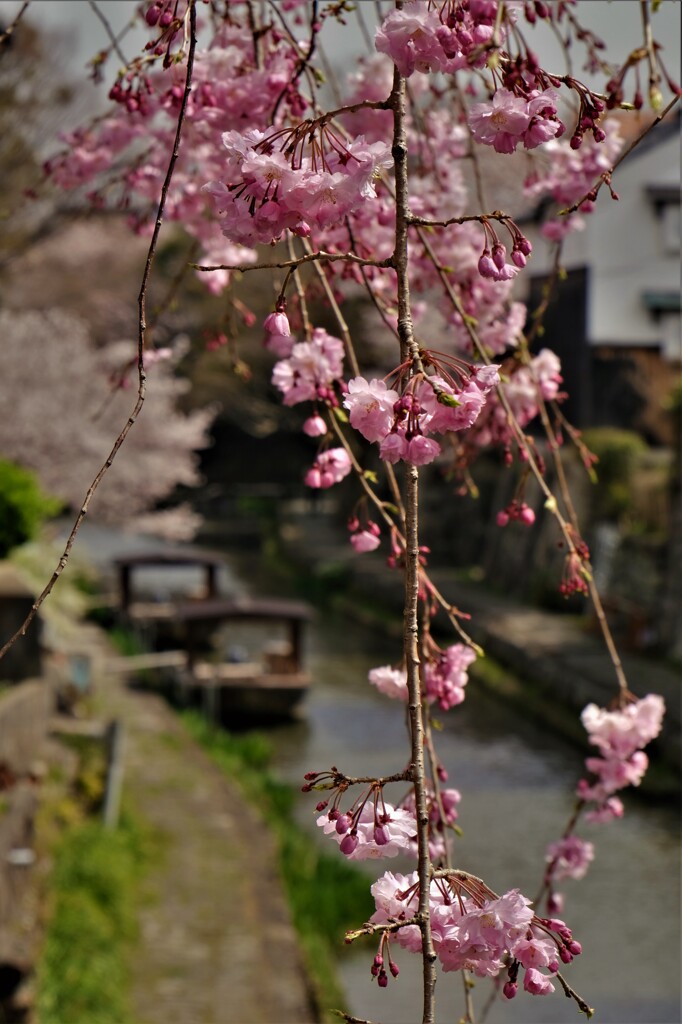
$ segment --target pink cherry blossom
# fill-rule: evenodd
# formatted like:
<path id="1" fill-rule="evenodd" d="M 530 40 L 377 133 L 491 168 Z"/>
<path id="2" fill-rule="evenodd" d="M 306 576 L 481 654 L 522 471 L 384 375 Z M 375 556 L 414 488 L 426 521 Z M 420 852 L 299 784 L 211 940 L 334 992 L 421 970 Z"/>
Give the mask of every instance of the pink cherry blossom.
<path id="1" fill-rule="evenodd" d="M 597 746 L 605 756 L 627 757 L 639 748 L 644 746 L 657 736 L 661 730 L 665 707 L 663 698 L 655 694 L 650 694 L 640 700 L 627 704 L 624 708 L 608 712 L 594 704 L 587 705 L 581 714 L 581 720 L 588 733 L 591 743 Z"/>
<path id="2" fill-rule="evenodd" d="M 303 423 L 303 432 L 310 437 L 320 437 L 326 435 L 328 429 L 325 420 L 318 414 L 310 417 Z"/>
<path id="3" fill-rule="evenodd" d="M 425 694 L 430 702 L 438 702 L 442 710 L 447 710 L 463 702 L 465 697 L 464 688 L 468 681 L 467 668 L 476 658 L 475 651 L 463 644 L 455 644 L 447 648 L 436 661 L 428 661 L 424 667 Z"/>
<path id="4" fill-rule="evenodd" d="M 498 89 L 495 94 L 491 103 L 480 103 L 473 106 L 469 114 L 469 123 L 474 139 L 481 143 L 493 146 L 498 153 L 512 153 L 528 128 L 531 118 L 526 102 L 506 89 Z"/>
<path id="5" fill-rule="evenodd" d="M 524 990 L 534 995 L 545 995 L 554 992 L 555 988 L 549 978 L 536 969 L 532 967 L 526 970 L 524 978 Z"/>
<path id="6" fill-rule="evenodd" d="M 309 486 L 317 489 L 330 487 L 344 479 L 352 470 L 351 460 L 344 448 L 339 447 L 323 451 L 317 458 L 313 466 L 307 473 L 305 477 L 305 483 Z"/>
<path id="7" fill-rule="evenodd" d="M 366 553 L 377 549 L 380 544 L 380 538 L 375 534 L 367 530 L 359 530 L 350 537 L 350 542 L 356 552 L 361 553 Z"/>
<path id="8" fill-rule="evenodd" d="M 552 872 L 552 878 L 558 881 L 565 878 L 582 879 L 587 872 L 590 863 L 594 857 L 594 847 L 592 843 L 581 839 L 574 835 L 572 835 L 548 845 L 546 855 L 546 861 L 553 865 Z"/>
<path id="9" fill-rule="evenodd" d="M 289 357 L 278 362 L 273 369 L 272 382 L 282 392 L 284 405 L 293 405 L 303 401 L 326 397 L 329 386 L 342 375 L 344 350 L 342 340 L 330 335 L 323 329 L 314 329 L 310 342 L 301 342 L 293 346 Z"/>
<path id="10" fill-rule="evenodd" d="M 407 676 L 404 669 L 396 670 L 387 665 L 370 670 L 368 676 L 369 682 L 377 688 L 381 692 L 390 697 L 405 701 L 408 699 Z"/>
<path id="11" fill-rule="evenodd" d="M 416 70 L 424 73 L 434 70 L 442 70 L 446 57 L 437 34 L 442 25 L 435 11 L 431 11 L 425 3 L 410 2 L 403 9 L 391 11 L 377 30 L 375 37 L 375 46 L 378 51 L 389 56 L 396 65 L 403 76 L 410 77 Z"/>
<path id="12" fill-rule="evenodd" d="M 387 388 L 385 381 L 374 379 L 369 382 L 363 377 L 356 377 L 348 381 L 348 389 L 343 401 L 345 408 L 349 410 L 350 424 L 371 442 L 382 440 L 389 432 L 394 416 L 394 406 L 399 397 L 397 392 Z"/>

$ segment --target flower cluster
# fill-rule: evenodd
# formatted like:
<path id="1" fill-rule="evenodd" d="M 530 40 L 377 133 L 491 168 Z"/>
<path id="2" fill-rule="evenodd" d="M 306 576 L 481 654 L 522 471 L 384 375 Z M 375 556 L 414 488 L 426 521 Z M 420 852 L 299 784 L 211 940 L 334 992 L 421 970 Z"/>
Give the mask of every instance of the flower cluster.
<path id="1" fill-rule="evenodd" d="M 550 977 L 559 970 L 559 960 L 566 964 L 582 951 L 563 920 L 538 918 L 532 911 L 529 900 L 514 888 L 499 898 L 478 880 L 454 871 L 451 880 L 436 879 L 430 883 L 429 898 L 433 945 L 443 971 L 467 970 L 481 977 L 497 977 L 506 967 L 509 977 L 503 990 L 508 999 L 518 992 L 517 979 L 520 969 L 524 969 L 524 989 L 532 994 L 546 994 L 555 990 Z M 371 888 L 377 909 L 370 920 L 373 925 L 406 923 L 395 932 L 395 941 L 404 949 L 417 953 L 421 951 L 421 934 L 417 924 L 410 924 L 417 912 L 419 887 L 416 871 L 407 876 L 386 872 Z"/>
<path id="2" fill-rule="evenodd" d="M 559 390 L 562 381 L 560 360 L 550 349 L 543 349 L 525 365 L 514 364 L 505 383 L 505 397 L 519 425 L 524 428 L 538 413 L 540 397 L 545 401 L 560 400 L 563 396 Z M 508 449 L 514 440 L 514 435 L 510 428 L 507 415 L 494 391 L 490 396 L 470 438 L 480 447 L 498 443 Z"/>
<path id="3" fill-rule="evenodd" d="M 477 658 L 474 649 L 459 643 L 450 646 L 443 651 L 439 651 L 425 662 L 423 670 L 424 694 L 429 704 L 437 702 L 442 710 L 447 710 L 463 702 L 465 697 L 464 688 L 468 681 L 467 668 Z M 389 666 L 383 666 L 370 670 L 368 676 L 369 682 L 386 695 L 390 697 L 406 701 L 408 699 L 407 676 L 404 669 L 395 669 Z"/>
<path id="4" fill-rule="evenodd" d="M 469 125 L 474 139 L 483 144 L 492 146 L 497 153 L 513 153 L 521 142 L 528 151 L 564 134 L 565 126 L 557 116 L 557 95 L 552 89 L 532 90 L 526 99 L 507 89 L 497 89 L 491 103 L 481 103 L 473 105 L 469 114 Z"/>
<path id="5" fill-rule="evenodd" d="M 442 710 L 447 710 L 463 702 L 465 698 L 464 688 L 468 682 L 467 667 L 476 660 L 476 654 L 471 647 L 459 643 L 450 646 L 439 654 L 436 659 L 427 661 L 424 667 L 424 682 L 426 695 L 429 702 L 437 702 Z"/>
<path id="6" fill-rule="evenodd" d="M 321 452 L 317 457 L 313 465 L 307 472 L 304 479 L 305 484 L 314 489 L 326 489 L 338 483 L 351 473 L 352 467 L 350 457 L 344 448 L 336 447 Z"/>
<path id="7" fill-rule="evenodd" d="M 446 5 L 452 8 L 442 21 L 437 12 L 424 3 L 412 2 L 405 4 L 402 10 L 394 10 L 384 20 L 374 36 L 376 49 L 390 57 L 404 77 L 409 77 L 416 71 L 426 74 L 430 72 L 452 73 L 467 66 L 479 67 L 484 65 L 487 57 L 486 47 L 491 43 L 498 10 L 497 0 L 468 0 L 456 4 L 442 5 L 443 13 Z"/>
<path id="8" fill-rule="evenodd" d="M 336 807 L 317 818 L 317 825 L 323 829 L 325 835 L 331 835 L 339 845 L 340 851 L 351 860 L 377 859 L 412 852 L 417 831 L 417 823 L 412 813 L 380 800 L 371 801 L 364 799 L 356 808 L 342 814 Z"/>
<path id="9" fill-rule="evenodd" d="M 284 404 L 290 406 L 306 401 L 326 401 L 335 404 L 333 385 L 341 376 L 343 369 L 344 348 L 341 340 L 329 334 L 323 328 L 315 328 L 309 341 L 291 344 L 289 356 L 276 363 L 273 369 L 272 382 L 282 393 Z M 283 351 L 283 343 L 288 336 L 284 334 L 275 334 L 272 330 L 269 334 L 269 347 L 279 346 Z M 270 320 L 272 328 L 283 325 L 280 321 L 284 314 L 271 314 L 280 320 Z"/>
<path id="10" fill-rule="evenodd" d="M 548 845 L 546 853 L 546 860 L 550 867 L 550 872 L 554 880 L 558 881 L 567 878 L 579 880 L 584 877 L 594 857 L 594 848 L 593 844 L 574 835 L 570 835 Z"/>
<path id="11" fill-rule="evenodd" d="M 416 383 L 411 383 L 402 395 L 386 386 L 385 381 L 374 379 L 368 382 L 364 377 L 357 377 L 349 381 L 343 405 L 349 410 L 350 424 L 368 440 L 380 443 L 380 457 L 391 464 L 403 460 L 420 466 L 431 462 L 441 452 L 440 444 L 428 435 L 459 431 L 469 427 L 474 423 L 485 404 L 486 397 L 499 381 L 497 366 L 481 366 L 472 368 L 472 374 L 461 387 L 437 374 L 422 378 Z"/>
<path id="12" fill-rule="evenodd" d="M 391 164 L 390 149 L 384 142 L 368 143 L 363 136 L 344 142 L 324 124 L 316 129 L 314 123 L 305 122 L 295 129 L 264 132 L 255 128 L 241 132 L 233 130 L 223 133 L 222 140 L 228 155 L 220 180 L 209 181 L 204 188 L 212 197 L 224 234 L 233 241 L 248 245 L 275 241 L 288 229 L 297 235 L 308 236 L 312 227 L 325 228 L 342 223 L 347 215 L 368 200 L 376 197 L 374 182 L 382 170 Z M 302 139 L 319 139 L 320 135 L 332 144 L 322 153 L 318 140 L 310 156 L 301 154 Z"/>
<path id="13" fill-rule="evenodd" d="M 655 694 L 650 694 L 639 700 L 634 700 L 619 709 L 609 711 L 592 704 L 587 705 L 581 715 L 582 722 L 588 733 L 590 742 L 598 748 L 601 756 L 586 758 L 586 767 L 597 779 L 591 785 L 585 778 L 579 781 L 577 792 L 582 800 L 596 803 L 596 807 L 585 816 L 590 820 L 604 821 L 622 815 L 622 802 L 612 794 L 628 785 L 639 785 L 648 767 L 648 758 L 642 748 L 660 733 L 665 709 L 663 698 Z"/>

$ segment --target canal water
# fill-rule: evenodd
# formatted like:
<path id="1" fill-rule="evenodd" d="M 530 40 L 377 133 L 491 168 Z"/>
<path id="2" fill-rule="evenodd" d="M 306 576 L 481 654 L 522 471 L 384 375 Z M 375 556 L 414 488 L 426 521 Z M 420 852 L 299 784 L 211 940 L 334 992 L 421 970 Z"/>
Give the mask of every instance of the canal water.
<path id="1" fill-rule="evenodd" d="M 625 793 L 626 817 L 607 826 L 580 826 L 580 835 L 595 842 L 595 859 L 583 881 L 562 883 L 566 899 L 564 915 L 585 952 L 563 971 L 568 981 L 596 1010 L 594 1020 L 604 1024 L 680 1024 L 680 828 L 677 808 L 652 806 Z M 459 821 L 464 834 L 455 844 L 455 864 L 481 877 L 499 894 L 515 886 L 532 898 L 541 880 L 545 844 L 559 837 L 571 810 L 571 791 L 581 773 L 584 753 L 469 684 L 465 703 L 442 715 L 443 729 L 436 737 L 440 757 L 449 774 L 449 783 L 462 791 Z M 318 614 L 307 639 L 307 661 L 314 681 L 300 720 L 268 731 L 274 750 L 273 767 L 282 778 L 299 787 L 305 772 L 335 766 L 353 775 L 384 775 L 404 768 L 408 755 L 403 705 L 378 694 L 366 681 L 369 668 L 400 660 L 399 644 L 327 614 Z M 418 958 L 396 949 L 401 975 L 383 991 L 369 978 L 373 951 L 344 946 L 340 935 L 341 973 L 352 1015 L 386 1024 L 414 1024 L 421 1019 L 421 967 Z M 574 1002 L 565 998 L 558 986 L 553 996 L 533 997 L 522 992 L 514 1000 L 497 1003 L 487 1018 L 490 1024 L 558 1024 L 582 1019 Z M 457 1024 L 463 1011 L 461 975 L 440 974 L 437 988 L 438 1024 Z M 272 581 L 264 579 L 251 560 L 237 562 L 228 558 L 225 585 L 230 591 L 272 592 Z M 84 546 L 101 564 L 139 544 L 97 529 L 84 532 Z M 301 795 L 296 814 L 315 842 L 332 845 L 315 826 L 315 794 Z M 385 870 L 408 872 L 415 863 L 397 859 L 362 864 L 370 883 Z M 485 1003 L 490 988 L 480 981 L 473 993 L 478 1009 Z M 374 910 L 368 890 L 368 915 Z M 386 795 L 399 799 L 400 789 Z"/>

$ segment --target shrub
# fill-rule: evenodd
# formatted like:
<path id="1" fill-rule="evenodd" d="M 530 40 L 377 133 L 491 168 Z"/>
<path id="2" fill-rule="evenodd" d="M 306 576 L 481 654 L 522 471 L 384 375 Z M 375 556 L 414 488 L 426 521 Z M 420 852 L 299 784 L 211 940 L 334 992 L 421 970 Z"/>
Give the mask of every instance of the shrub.
<path id="1" fill-rule="evenodd" d="M 45 520 L 57 514 L 63 505 L 60 501 L 44 493 L 34 473 L 7 460 L 0 460 L 0 557 L 6 557 L 9 552 L 34 537 Z"/>
<path id="2" fill-rule="evenodd" d="M 593 507 L 593 519 L 598 520 L 616 520 L 630 508 L 632 496 L 632 478 L 638 459 L 648 450 L 648 446 L 641 436 L 635 432 L 616 428 L 606 427 L 587 430 L 582 434 L 582 440 L 598 459 L 595 467 L 598 484 L 594 494 Z"/>

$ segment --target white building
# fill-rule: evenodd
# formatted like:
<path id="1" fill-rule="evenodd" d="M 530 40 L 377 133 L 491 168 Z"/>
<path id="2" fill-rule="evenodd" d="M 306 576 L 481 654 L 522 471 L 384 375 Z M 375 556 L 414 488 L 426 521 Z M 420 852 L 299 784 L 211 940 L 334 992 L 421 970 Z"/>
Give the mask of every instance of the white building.
<path id="1" fill-rule="evenodd" d="M 666 433 L 660 408 L 665 392 L 670 390 L 682 362 L 680 305 L 680 114 L 655 127 L 614 171 L 612 185 L 620 200 L 611 200 L 607 187 L 602 187 L 594 212 L 584 217 L 585 230 L 572 232 L 564 242 L 561 263 L 568 273 L 566 281 L 560 285 L 557 303 L 547 311 L 545 341 L 561 356 L 568 391 L 575 394 L 570 418 L 582 425 L 611 423 L 641 429 L 655 440 L 660 432 Z M 531 264 L 531 308 L 550 269 L 552 254 L 548 245 L 538 238 Z"/>

